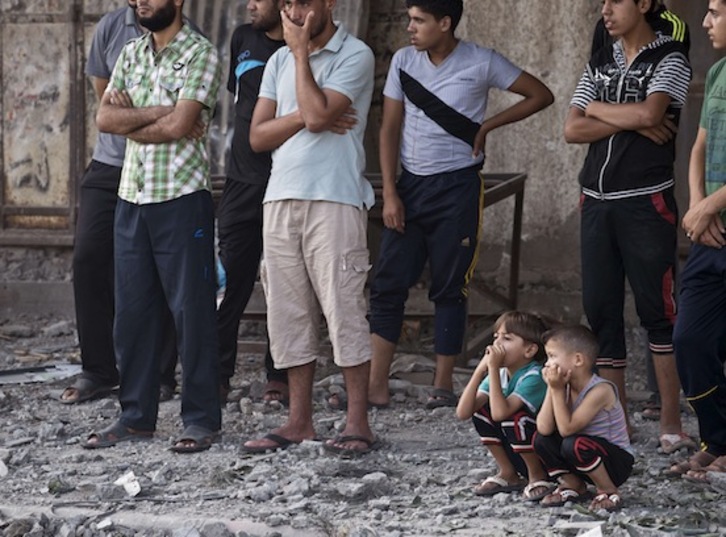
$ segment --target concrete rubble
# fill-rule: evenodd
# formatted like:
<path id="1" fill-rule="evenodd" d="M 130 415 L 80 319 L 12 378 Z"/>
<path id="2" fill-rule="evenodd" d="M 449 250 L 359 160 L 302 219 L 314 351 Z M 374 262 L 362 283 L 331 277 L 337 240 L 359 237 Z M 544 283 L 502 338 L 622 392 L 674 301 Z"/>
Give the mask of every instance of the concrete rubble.
<path id="1" fill-rule="evenodd" d="M 55 399 L 69 380 L 2 385 L 0 399 L 0 536 L 79 537 L 109 536 L 194 537 L 253 537 L 321 536 L 352 537 L 556 535 L 624 536 L 726 535 L 726 482 L 723 475 L 713 475 L 712 486 L 661 477 L 664 469 L 684 454 L 665 455 L 657 453 L 657 424 L 644 420 L 635 405 L 631 414 L 636 430 L 637 463 L 633 477 L 621 488 L 626 505 L 619 513 L 593 515 L 580 505 L 546 509 L 523 502 L 517 494 L 501 494 L 485 500 L 472 495 L 471 486 L 495 471 L 493 460 L 484 453 L 470 424 L 457 421 L 451 409 L 424 410 L 421 404 L 426 389 L 407 380 L 397 380 L 393 407 L 370 412 L 372 426 L 384 443 L 382 449 L 359 459 L 344 460 L 324 452 L 321 441 L 308 441 L 282 452 L 246 456 L 238 448 L 244 440 L 263 434 L 284 420 L 285 408 L 258 402 L 263 382 L 262 355 L 242 355 L 230 400 L 224 410 L 224 437 L 206 453 L 178 456 L 167 449 L 180 429 L 179 398 L 161 404 L 156 436 L 148 443 L 133 443 L 96 451 L 83 450 L 80 445 L 90 431 L 117 417 L 118 403 L 114 397 L 73 406 L 60 405 Z M 29 317 L 0 321 L 0 370 L 26 367 L 29 349 L 51 349 L 38 354 L 37 365 L 78 362 L 78 349 L 64 319 Z M 323 440 L 343 427 L 344 415 L 327 407 L 326 397 L 337 390 L 340 380 L 333 368 L 323 365 L 315 392 L 316 433 Z M 695 417 L 684 414 L 688 432 L 696 433 Z M 135 482 L 140 492 L 134 497 L 123 487 Z M 408 357 L 402 369 L 414 369 Z"/>

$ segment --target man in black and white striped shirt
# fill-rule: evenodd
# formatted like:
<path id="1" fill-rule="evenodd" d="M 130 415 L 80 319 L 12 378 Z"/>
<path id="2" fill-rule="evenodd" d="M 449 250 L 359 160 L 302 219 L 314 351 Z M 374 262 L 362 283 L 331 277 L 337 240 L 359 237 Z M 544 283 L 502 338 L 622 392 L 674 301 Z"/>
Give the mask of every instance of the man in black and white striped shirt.
<path id="1" fill-rule="evenodd" d="M 601 354 L 597 362 L 601 375 L 616 384 L 624 403 L 624 371 L 626 354 L 623 317 L 624 281 L 626 275 L 632 288 L 641 323 L 647 331 L 662 400 L 660 430 L 662 447 L 667 451 L 693 442 L 682 433 L 679 405 L 679 382 L 673 355 L 672 334 L 676 314 L 675 282 L 677 211 L 673 190 L 675 149 L 674 130 L 687 95 L 691 72 L 683 45 L 669 37 L 658 36 L 648 23 L 648 14 L 659 7 L 653 0 L 604 0 L 602 10 L 604 26 L 616 41 L 612 47 L 603 47 L 592 56 L 582 76 L 572 99 L 565 127 L 565 139 L 571 143 L 590 143 L 589 151 L 580 176 L 582 195 L 581 240 L 583 303 L 589 322 L 599 341 Z"/>

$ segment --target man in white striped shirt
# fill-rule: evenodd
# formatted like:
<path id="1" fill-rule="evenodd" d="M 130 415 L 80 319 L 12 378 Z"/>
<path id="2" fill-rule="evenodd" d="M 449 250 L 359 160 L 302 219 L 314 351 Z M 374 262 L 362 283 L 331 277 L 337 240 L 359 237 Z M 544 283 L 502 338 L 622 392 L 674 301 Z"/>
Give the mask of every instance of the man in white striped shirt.
<path id="1" fill-rule="evenodd" d="M 647 21 L 648 13 L 659 6 L 651 0 L 604 0 L 602 10 L 605 27 L 616 41 L 612 47 L 603 47 L 592 56 L 575 91 L 565 125 L 565 139 L 571 143 L 590 143 L 589 151 L 580 176 L 582 192 L 581 244 L 583 303 L 589 322 L 599 341 L 600 353 L 597 362 L 601 376 L 615 383 L 625 408 L 624 370 L 626 354 L 623 313 L 625 276 L 632 287 L 640 322 L 647 331 L 662 401 L 660 424 L 660 445 L 667 453 L 682 447 L 695 447 L 693 441 L 683 434 L 680 420 L 679 383 L 673 354 L 672 333 L 676 315 L 675 286 L 677 211 L 673 190 L 675 149 L 674 129 L 686 98 L 691 72 L 683 45 L 669 37 L 657 36 Z"/>

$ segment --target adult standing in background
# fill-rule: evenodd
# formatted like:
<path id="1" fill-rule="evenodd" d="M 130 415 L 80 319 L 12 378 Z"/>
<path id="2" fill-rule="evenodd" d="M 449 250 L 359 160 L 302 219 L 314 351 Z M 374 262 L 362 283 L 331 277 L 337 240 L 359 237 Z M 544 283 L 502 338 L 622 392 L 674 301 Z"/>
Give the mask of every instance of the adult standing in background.
<path id="1" fill-rule="evenodd" d="M 240 319 L 249 301 L 256 280 L 262 249 L 262 202 L 270 173 L 271 163 L 271 152 L 255 153 L 250 146 L 249 139 L 252 116 L 257 99 L 265 65 L 272 54 L 284 45 L 280 13 L 284 5 L 283 0 L 248 0 L 247 7 L 251 22 L 236 28 L 231 39 L 230 67 L 227 88 L 235 97 L 235 126 L 227 168 L 227 178 L 217 213 L 219 256 L 226 274 L 226 289 L 217 313 L 220 362 L 220 397 L 225 400 L 230 388 L 230 380 L 236 370 L 237 342 Z M 284 401 L 288 399 L 287 376 L 285 370 L 275 370 L 269 348 L 265 358 L 267 382 L 263 399 Z"/>
<path id="2" fill-rule="evenodd" d="M 60 396 L 60 403 L 73 404 L 108 395 L 117 384 L 119 379 L 114 352 L 113 330 L 114 302 L 113 222 L 127 139 L 121 136 L 99 131 L 92 159 L 81 181 L 73 258 L 73 283 L 76 317 L 83 372 Z M 103 16 L 95 30 L 86 65 L 86 73 L 91 79 L 96 96 L 101 100 L 119 55 L 127 42 L 142 35 L 145 31 L 139 23 L 136 12 L 137 0 L 128 0 L 128 5 Z M 162 373 L 160 399 L 167 400 L 172 397 L 176 386 L 175 371 L 177 356 L 173 319 L 169 312 L 164 312 L 163 345 L 160 355 Z"/>

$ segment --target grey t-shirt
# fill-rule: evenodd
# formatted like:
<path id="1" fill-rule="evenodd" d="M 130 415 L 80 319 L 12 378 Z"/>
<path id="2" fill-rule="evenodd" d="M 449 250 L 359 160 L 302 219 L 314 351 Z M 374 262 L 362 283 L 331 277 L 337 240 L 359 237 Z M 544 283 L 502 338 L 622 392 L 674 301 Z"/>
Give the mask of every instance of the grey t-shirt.
<path id="1" fill-rule="evenodd" d="M 107 14 L 100 20 L 94 33 L 91 46 L 86 65 L 86 72 L 88 76 L 105 79 L 110 79 L 114 67 L 124 45 L 130 40 L 142 36 L 142 30 L 136 23 L 134 10 L 129 7 L 123 7 Z M 99 132 L 93 155 L 94 160 L 109 165 L 121 168 L 124 161 L 126 138 L 122 136 Z"/>
<path id="2" fill-rule="evenodd" d="M 457 46 L 440 65 L 433 65 L 426 51 L 419 51 L 410 45 L 394 53 L 383 94 L 387 97 L 404 103 L 404 120 L 401 144 L 401 165 L 412 174 L 427 176 L 454 171 L 481 163 L 484 157 L 472 158 L 472 146 L 446 131 L 405 95 L 401 76 L 408 76 L 448 107 L 475 124 L 484 122 L 489 88 L 508 89 L 521 74 L 522 70 L 494 50 L 482 47 L 470 42 L 460 41 Z"/>

